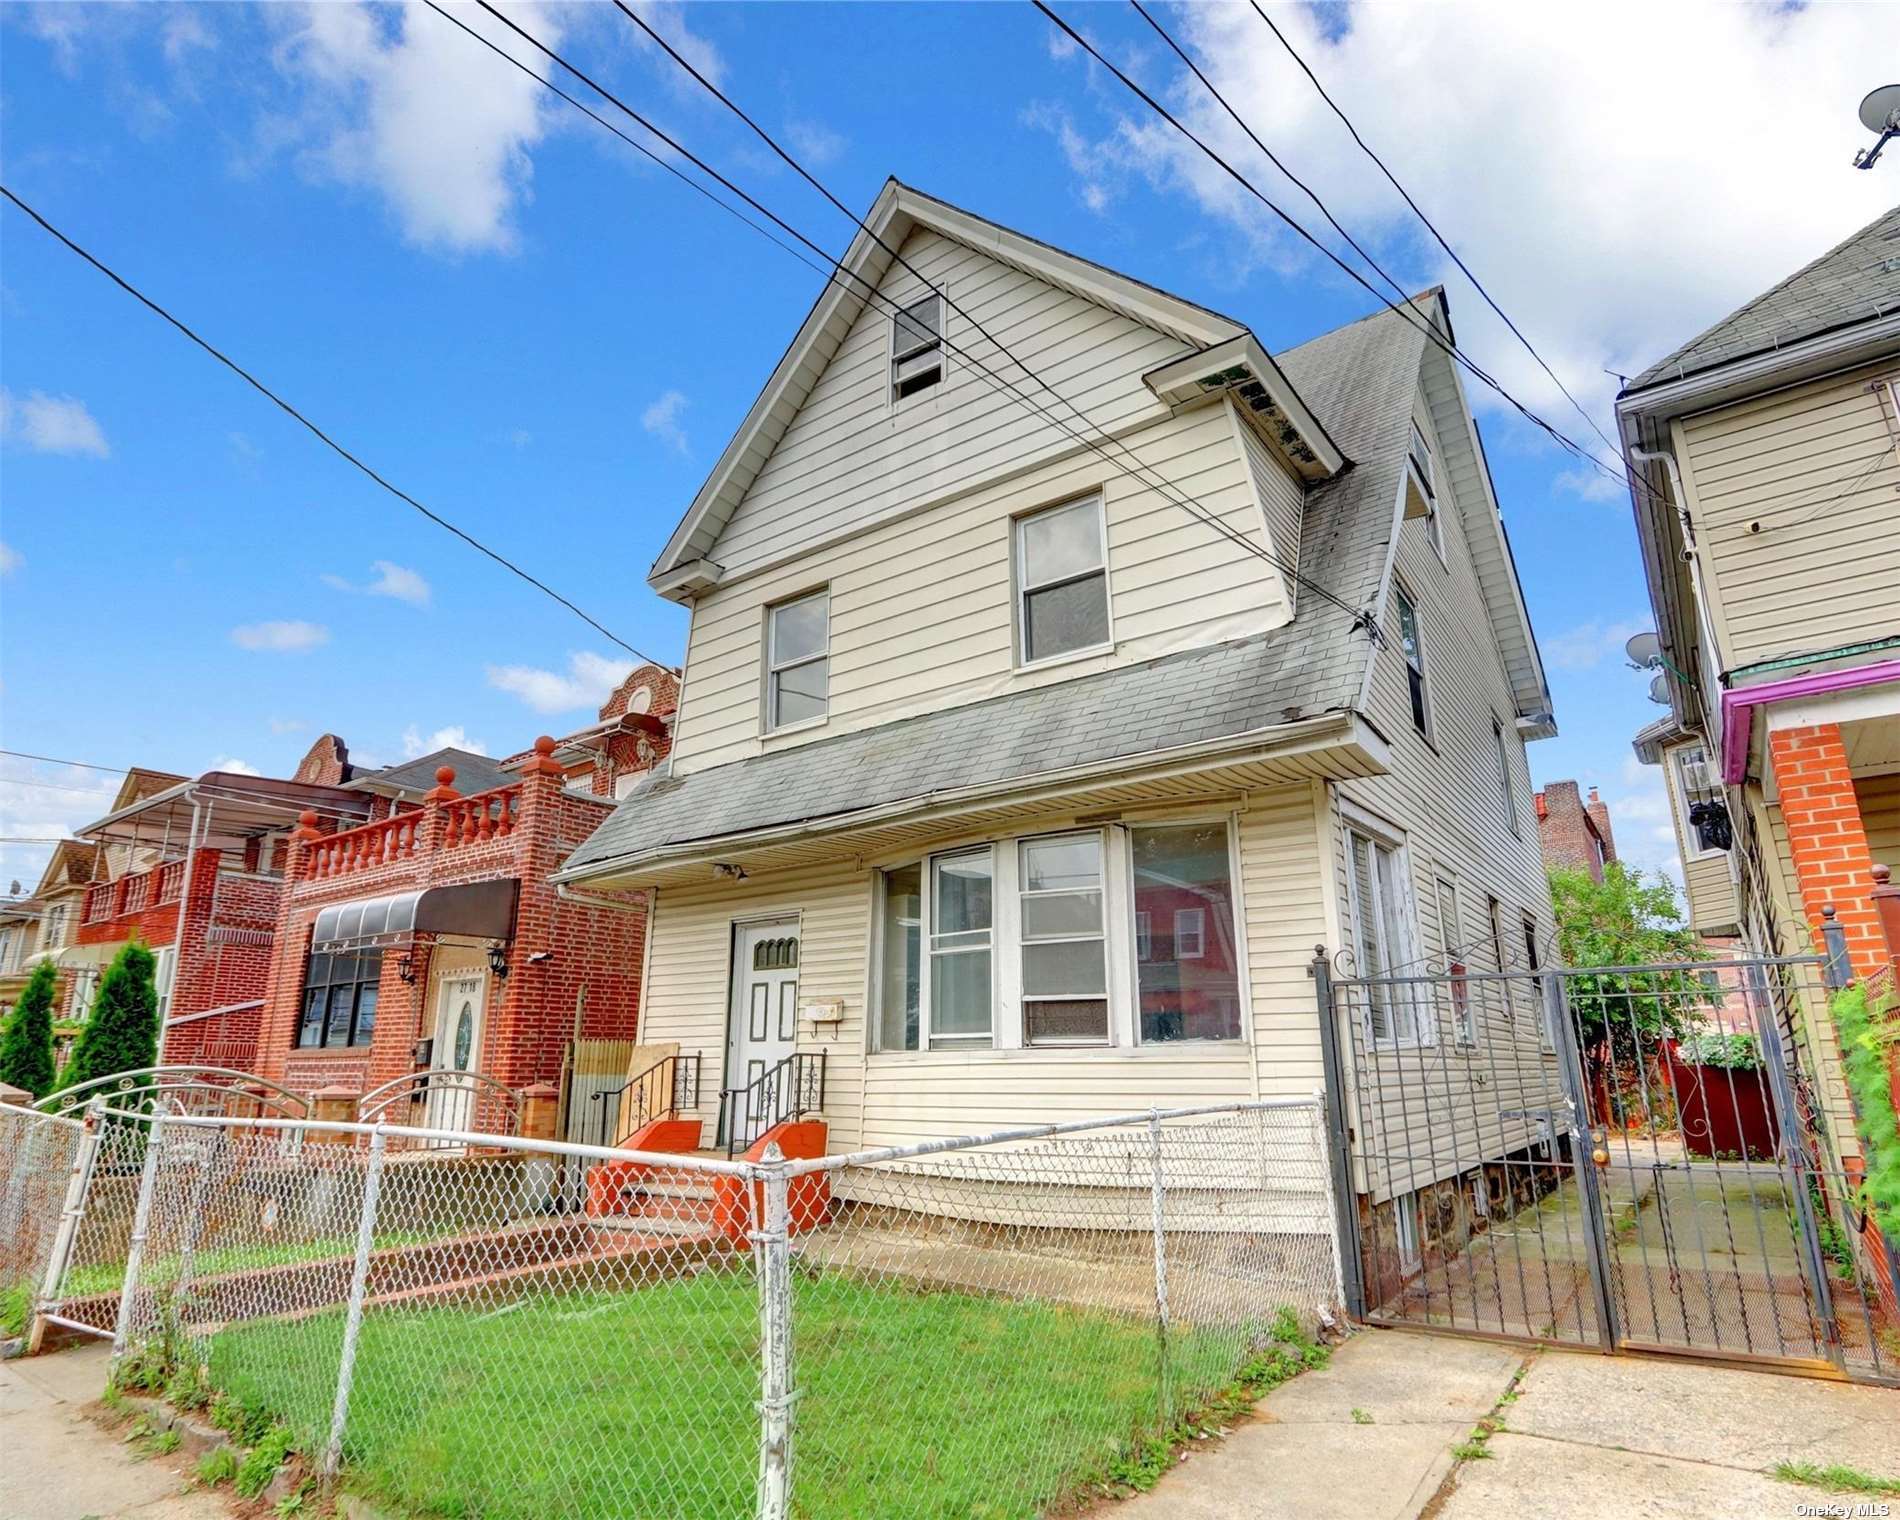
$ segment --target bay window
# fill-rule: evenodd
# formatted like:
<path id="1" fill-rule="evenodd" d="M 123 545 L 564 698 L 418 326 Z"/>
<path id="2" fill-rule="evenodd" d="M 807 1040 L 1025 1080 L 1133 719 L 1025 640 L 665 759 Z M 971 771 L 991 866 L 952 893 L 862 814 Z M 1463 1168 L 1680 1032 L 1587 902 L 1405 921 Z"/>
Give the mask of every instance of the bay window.
<path id="1" fill-rule="evenodd" d="M 1241 1038 L 1244 1017 L 1228 823 L 1223 820 L 1131 826 L 1019 837 L 949 852 L 884 870 L 878 881 L 872 1032 L 875 1049 L 885 1052 L 1141 1044 Z"/>

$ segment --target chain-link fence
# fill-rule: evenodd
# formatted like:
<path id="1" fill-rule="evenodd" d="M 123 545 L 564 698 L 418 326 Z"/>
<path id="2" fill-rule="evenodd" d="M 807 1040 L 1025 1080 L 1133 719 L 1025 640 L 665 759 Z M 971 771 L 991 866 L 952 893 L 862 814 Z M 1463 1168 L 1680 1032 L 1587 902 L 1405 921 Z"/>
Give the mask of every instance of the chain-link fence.
<path id="1" fill-rule="evenodd" d="M 78 1121 L 0 1103 L 0 1341 L 25 1334 L 29 1329 L 59 1231 L 73 1169 L 86 1128 Z"/>
<path id="2" fill-rule="evenodd" d="M 352 1126 L 174 1117 L 120 1122 L 140 1136 L 131 1207 L 111 1209 L 123 1246 L 116 1282 L 74 1280 L 103 1261 L 75 1258 L 61 1312 L 112 1326 L 128 1371 L 190 1403 L 215 1398 L 225 1423 L 258 1435 L 276 1423 L 313 1468 L 407 1512 L 504 1518 L 570 1514 L 660 1517 L 1030 1516 L 1062 1509 L 1088 1494 L 1261 1355 L 1286 1310 L 1309 1326 L 1340 1304 L 1329 1175 L 1318 1103 L 1302 1100 L 1119 1117 L 849 1156 L 755 1163 L 460 1134 Z"/>

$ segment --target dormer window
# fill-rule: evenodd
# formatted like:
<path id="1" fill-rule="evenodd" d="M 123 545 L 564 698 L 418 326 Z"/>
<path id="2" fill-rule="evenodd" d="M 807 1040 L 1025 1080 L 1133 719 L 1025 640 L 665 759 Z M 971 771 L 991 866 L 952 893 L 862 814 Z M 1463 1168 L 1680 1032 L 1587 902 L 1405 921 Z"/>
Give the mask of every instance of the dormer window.
<path id="1" fill-rule="evenodd" d="M 892 317 L 892 395 L 894 400 L 902 401 L 938 384 L 943 376 L 942 335 L 942 297 L 933 292 Z"/>

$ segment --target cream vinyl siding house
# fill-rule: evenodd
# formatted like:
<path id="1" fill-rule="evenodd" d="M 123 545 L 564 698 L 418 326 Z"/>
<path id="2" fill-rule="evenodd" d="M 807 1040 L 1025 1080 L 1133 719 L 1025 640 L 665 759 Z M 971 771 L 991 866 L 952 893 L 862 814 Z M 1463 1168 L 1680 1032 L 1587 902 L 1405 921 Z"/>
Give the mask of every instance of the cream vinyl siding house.
<path id="1" fill-rule="evenodd" d="M 1269 356 L 1242 325 L 892 183 L 845 261 L 889 296 L 888 306 L 833 286 L 814 309 L 649 576 L 693 612 L 671 763 L 629 797 L 559 873 L 575 889 L 641 890 L 650 902 L 642 1039 L 703 1053 L 702 1136 L 714 1143 L 720 1096 L 765 1062 L 824 1056 L 826 1143 L 836 1151 L 1128 1110 L 1315 1093 L 1327 1080 L 1311 962 L 1353 943 L 1353 898 L 1342 865 L 1347 818 L 1376 813 L 1405 842 L 1422 901 L 1436 872 L 1456 883 L 1464 925 L 1448 935 L 1432 904 L 1420 916 L 1420 947 L 1477 939 L 1490 897 L 1549 933 L 1521 740 L 1553 732 L 1541 670 L 1456 375 L 1427 359 L 1426 324 L 1449 325 L 1441 293 Z M 987 332 L 1087 414 L 1087 435 L 1023 413 L 964 354 L 994 358 Z M 795 1035 L 752 1017 L 750 944 L 798 940 Z M 1413 736 L 1392 607 L 1403 578 L 1425 623 L 1435 738 Z M 1414 423 L 1434 453 L 1441 558 L 1407 510 Z"/>

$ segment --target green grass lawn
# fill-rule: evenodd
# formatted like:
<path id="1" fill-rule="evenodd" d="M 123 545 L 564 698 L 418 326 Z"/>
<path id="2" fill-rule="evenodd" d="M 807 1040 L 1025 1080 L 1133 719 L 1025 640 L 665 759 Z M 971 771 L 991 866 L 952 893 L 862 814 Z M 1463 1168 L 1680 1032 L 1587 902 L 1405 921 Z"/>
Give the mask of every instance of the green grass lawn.
<path id="1" fill-rule="evenodd" d="M 750 1274 L 711 1271 L 630 1291 L 571 1294 L 483 1312 L 472 1307 L 370 1312 L 362 1325 L 346 1450 L 350 1486 L 421 1515 L 529 1520 L 554 1515 L 663 1520 L 751 1516 L 758 1459 L 758 1296 Z M 810 1520 L 1020 1518 L 1103 1474 L 1137 1436 L 1158 1428 L 1157 1351 L 1151 1322 L 1066 1307 L 866 1284 L 840 1275 L 800 1275 L 795 1292 L 794 1512 Z M 270 1408 L 312 1443 L 327 1429 L 333 1386 L 298 1369 L 335 1368 L 342 1319 L 333 1313 L 298 1323 L 232 1327 L 212 1342 L 211 1382 L 253 1405 Z M 1226 1383 L 1245 1351 L 1231 1339 L 1177 1331 L 1170 1350 L 1178 1407 Z"/>

